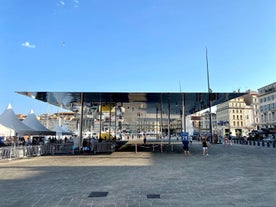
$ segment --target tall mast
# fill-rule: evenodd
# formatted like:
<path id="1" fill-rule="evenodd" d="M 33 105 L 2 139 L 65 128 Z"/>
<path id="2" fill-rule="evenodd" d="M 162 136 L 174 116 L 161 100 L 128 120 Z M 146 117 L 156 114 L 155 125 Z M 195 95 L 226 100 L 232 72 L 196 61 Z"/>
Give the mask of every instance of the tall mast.
<path id="1" fill-rule="evenodd" d="M 211 109 L 212 105 L 211 100 L 212 91 L 210 87 L 209 74 L 208 60 L 208 56 L 207 47 L 206 48 L 206 58 L 207 70 L 207 74 L 208 90 L 208 96 L 209 112 L 209 123 L 210 137 L 211 135 L 210 140 L 211 144 L 212 142 L 212 120 Z"/>

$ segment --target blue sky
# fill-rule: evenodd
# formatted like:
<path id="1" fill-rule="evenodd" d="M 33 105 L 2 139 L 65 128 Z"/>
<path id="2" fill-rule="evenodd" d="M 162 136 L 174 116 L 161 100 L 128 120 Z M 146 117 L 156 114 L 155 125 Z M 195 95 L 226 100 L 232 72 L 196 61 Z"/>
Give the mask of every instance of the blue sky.
<path id="1" fill-rule="evenodd" d="M 182 91 L 192 92 L 196 91 L 207 92 L 206 61 L 205 55 L 207 46 L 209 63 L 210 85 L 213 91 L 220 92 L 231 92 L 239 89 L 243 91 L 250 89 L 255 90 L 268 84 L 275 82 L 276 54 L 276 0 L 270 0 L 115 0 L 24 0 L 2 0 L 0 8 L 0 67 L 1 71 L 0 104 L 0 112 L 4 110 L 10 103 L 16 113 L 28 114 L 32 108 L 36 114 L 57 112 L 57 109 L 39 101 L 17 94 L 15 91 L 121 91 L 179 91 L 181 86 Z"/>

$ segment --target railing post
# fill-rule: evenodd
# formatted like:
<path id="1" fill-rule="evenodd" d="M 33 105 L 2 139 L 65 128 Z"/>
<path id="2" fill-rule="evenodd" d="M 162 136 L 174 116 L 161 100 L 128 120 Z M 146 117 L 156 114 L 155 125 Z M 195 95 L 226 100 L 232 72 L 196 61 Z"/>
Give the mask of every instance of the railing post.
<path id="1" fill-rule="evenodd" d="M 10 155 L 9 160 L 12 160 L 11 156 L 12 158 L 12 150 L 14 149 L 10 148 Z"/>
<path id="2" fill-rule="evenodd" d="M 24 158 L 27 158 L 27 149 L 25 145 L 24 150 Z"/>
<path id="3" fill-rule="evenodd" d="M 40 153 L 41 149 L 39 145 L 38 147 L 38 151 L 37 156 L 38 156 L 42 155 Z"/>
<path id="4" fill-rule="evenodd" d="M 52 149 L 52 155 L 54 155 L 55 146 L 53 144 Z"/>

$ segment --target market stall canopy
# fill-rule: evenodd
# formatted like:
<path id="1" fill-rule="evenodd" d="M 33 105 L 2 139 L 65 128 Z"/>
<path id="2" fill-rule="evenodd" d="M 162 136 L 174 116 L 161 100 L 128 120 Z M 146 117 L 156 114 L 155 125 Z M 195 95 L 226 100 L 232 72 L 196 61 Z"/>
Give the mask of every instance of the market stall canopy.
<path id="1" fill-rule="evenodd" d="M 72 135 L 73 133 L 74 132 L 70 132 L 66 127 L 57 125 L 54 130 L 57 136 L 60 135 Z"/>
<path id="2" fill-rule="evenodd" d="M 0 116 L 0 124 L 15 131 L 16 135 L 20 136 L 27 135 L 36 135 L 37 133 L 38 132 L 34 129 L 24 124 L 23 122 L 18 119 L 12 108 L 11 104 L 9 104 L 7 108 Z"/>
<path id="3" fill-rule="evenodd" d="M 42 124 L 40 122 L 36 117 L 34 112 L 32 109 L 31 111 L 28 115 L 22 122 L 29 127 L 35 130 L 36 130 L 37 136 L 38 134 L 41 135 L 54 135 L 57 133 L 54 131 L 52 131 L 48 129 Z"/>

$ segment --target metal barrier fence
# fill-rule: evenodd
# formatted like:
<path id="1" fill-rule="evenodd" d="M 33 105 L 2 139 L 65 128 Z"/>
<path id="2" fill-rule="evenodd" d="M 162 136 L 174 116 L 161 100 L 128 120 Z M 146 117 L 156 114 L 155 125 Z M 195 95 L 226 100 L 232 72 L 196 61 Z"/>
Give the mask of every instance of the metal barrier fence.
<path id="1" fill-rule="evenodd" d="M 43 145 L 36 145 L 34 146 L 21 146 L 15 147 L 11 146 L 7 147 L 1 147 L 0 150 L 0 159 L 10 159 L 24 158 L 32 156 L 39 156 L 45 153 L 45 146 Z"/>
<path id="2" fill-rule="evenodd" d="M 11 160 L 12 159 L 25 158 L 35 156 L 45 155 L 64 154 L 74 154 L 73 147 L 73 143 L 65 143 L 59 144 L 53 143 L 49 143 L 47 144 L 40 145 L 22 146 L 17 146 L 1 147 L 0 150 L 0 160 L 3 159 L 7 159 Z M 90 151 L 94 153 L 94 154 L 98 153 L 109 152 L 114 152 L 116 144 L 111 142 L 105 142 L 103 143 L 94 143 L 92 149 L 92 144 L 90 150 Z"/>
<path id="3" fill-rule="evenodd" d="M 276 148 L 276 141 L 270 142 L 266 142 L 258 140 L 234 140 L 234 142 L 233 140 L 234 144 L 241 144 L 248 145 L 259 146 L 266 147 L 270 148 L 268 147 Z"/>
<path id="4" fill-rule="evenodd" d="M 111 142 L 104 142 L 100 143 L 95 143 L 90 145 L 91 149 L 91 151 L 94 151 L 94 153 L 111 152 L 114 152 L 115 150 L 115 145 L 116 147 L 115 143 Z"/>

